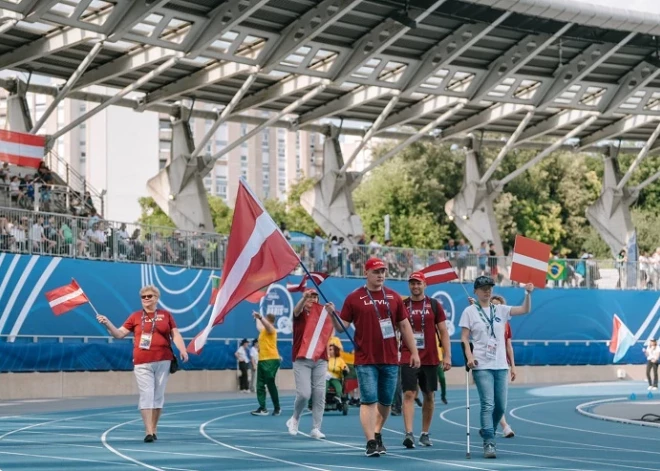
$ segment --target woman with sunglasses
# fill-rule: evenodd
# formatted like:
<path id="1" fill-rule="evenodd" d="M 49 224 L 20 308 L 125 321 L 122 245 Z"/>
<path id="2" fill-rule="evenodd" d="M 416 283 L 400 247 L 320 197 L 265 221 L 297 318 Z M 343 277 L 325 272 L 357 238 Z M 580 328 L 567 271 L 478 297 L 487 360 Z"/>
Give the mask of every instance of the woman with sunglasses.
<path id="1" fill-rule="evenodd" d="M 458 325 L 462 328 L 461 338 L 467 361 L 467 366 L 472 370 L 481 405 L 481 425 L 480 434 L 483 438 L 484 458 L 496 458 L 495 429 L 506 409 L 509 367 L 506 356 L 505 327 L 511 316 L 527 314 L 531 309 L 531 293 L 535 287 L 531 284 L 525 285 L 525 297 L 522 305 L 516 307 L 491 303 L 492 289 L 495 284 L 491 277 L 481 276 L 474 281 L 474 291 L 477 301 L 464 309 Z M 470 339 L 474 345 L 474 352 L 470 348 Z"/>
<path id="2" fill-rule="evenodd" d="M 144 441 L 149 443 L 157 440 L 157 427 L 164 403 L 164 395 L 172 361 L 176 359 L 171 346 L 172 342 L 177 346 L 182 362 L 188 362 L 188 356 L 183 339 L 170 312 L 156 309 L 160 293 L 159 289 L 154 286 L 145 286 L 140 291 L 142 309 L 131 314 L 120 328 L 116 328 L 106 316 L 98 315 L 96 320 L 104 326 L 114 338 L 121 339 L 127 336 L 132 331 L 134 335 L 134 346 L 133 353 L 134 371 L 139 391 L 139 407 L 144 424 L 146 435 Z"/>

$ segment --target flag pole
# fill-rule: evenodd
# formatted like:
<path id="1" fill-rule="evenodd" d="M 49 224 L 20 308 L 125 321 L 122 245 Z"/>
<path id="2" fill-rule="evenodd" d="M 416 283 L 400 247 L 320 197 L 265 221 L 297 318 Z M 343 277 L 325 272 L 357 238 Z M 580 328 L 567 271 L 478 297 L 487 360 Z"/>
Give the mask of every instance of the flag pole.
<path id="1" fill-rule="evenodd" d="M 321 290 L 320 287 L 305 265 L 299 257 L 300 263 L 301 266 L 307 275 L 307 277 L 311 280 L 315 287 L 318 292 L 323 299 L 326 304 L 329 302 L 328 300 Z M 342 329 L 356 349 L 357 347 L 353 338 L 344 325 L 343 321 L 339 317 L 335 311 L 333 311 L 332 314 L 338 322 Z"/>
<path id="2" fill-rule="evenodd" d="M 96 315 L 98 316 L 100 315 L 87 295 L 85 293 L 85 297 L 87 298 L 89 304 Z M 78 282 L 73 278 L 72 277 L 72 281 L 76 283 L 80 288 L 84 295 L 84 291 Z"/>

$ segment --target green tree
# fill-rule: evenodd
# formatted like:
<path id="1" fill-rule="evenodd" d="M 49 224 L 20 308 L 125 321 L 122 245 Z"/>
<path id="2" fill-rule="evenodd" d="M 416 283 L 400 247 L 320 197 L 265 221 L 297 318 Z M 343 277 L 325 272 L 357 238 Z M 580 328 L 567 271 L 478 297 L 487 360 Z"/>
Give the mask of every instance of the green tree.
<path id="1" fill-rule="evenodd" d="M 142 197 L 137 200 L 141 208 L 141 215 L 138 219 L 139 223 L 149 226 L 160 227 L 175 227 L 175 225 L 168 215 L 157 205 L 153 198 L 149 197 Z M 233 212 L 221 198 L 214 196 L 209 196 L 208 199 L 211 211 L 214 228 L 206 228 L 206 231 L 213 230 L 218 233 L 223 234 L 228 234 L 233 216 Z"/>
<path id="2" fill-rule="evenodd" d="M 284 222 L 289 231 L 296 231 L 311 235 L 318 226 L 313 219 L 302 206 L 300 200 L 303 193 L 315 185 L 316 179 L 303 177 L 295 182 L 291 187 L 285 201 L 269 199 L 264 201 L 264 206 L 273 219 L 278 225 Z"/>

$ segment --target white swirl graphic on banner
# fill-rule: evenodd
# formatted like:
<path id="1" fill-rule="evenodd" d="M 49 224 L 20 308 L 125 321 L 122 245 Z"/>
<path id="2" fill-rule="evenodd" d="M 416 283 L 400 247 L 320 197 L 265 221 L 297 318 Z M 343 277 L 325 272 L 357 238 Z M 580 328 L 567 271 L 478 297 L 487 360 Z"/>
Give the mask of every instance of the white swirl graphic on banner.
<path id="1" fill-rule="evenodd" d="M 152 278 L 154 277 L 162 291 L 166 292 L 166 293 L 174 295 L 181 294 L 187 291 L 193 287 L 202 275 L 202 271 L 200 269 L 191 283 L 187 286 L 179 290 L 174 290 L 168 289 L 160 279 L 158 275 L 157 269 L 152 265 L 148 266 L 148 268 L 151 272 Z"/>
<path id="2" fill-rule="evenodd" d="M 446 324 L 448 332 L 450 337 L 453 336 L 456 330 L 455 325 L 455 319 L 456 315 L 454 302 L 451 297 L 447 292 L 443 291 L 435 291 L 431 297 L 436 299 L 442 306 L 445 312 L 446 316 Z"/>
<path id="3" fill-rule="evenodd" d="M 0 319 L 0 334 L 1 334 L 19 295 L 25 285 L 26 281 L 37 262 L 40 256 L 31 256 L 18 281 L 15 285 L 8 301 L 5 305 L 5 308 Z M 8 282 L 12 275 L 12 273 L 21 256 L 19 255 L 14 255 L 14 258 L 0 288 L 0 292 L 4 290 Z"/>
<path id="4" fill-rule="evenodd" d="M 283 285 L 277 284 L 271 284 L 268 288 L 266 294 L 260 301 L 260 313 L 263 315 L 272 314 L 276 316 L 275 326 L 278 333 L 287 334 L 292 334 L 293 309 L 294 303 L 290 292 Z"/>
<path id="5" fill-rule="evenodd" d="M 166 267 L 162 266 L 160 266 L 163 272 L 169 275 L 174 275 L 172 276 L 178 275 L 184 272 L 185 272 L 186 268 L 181 268 L 177 270 L 173 271 L 169 271 Z"/>

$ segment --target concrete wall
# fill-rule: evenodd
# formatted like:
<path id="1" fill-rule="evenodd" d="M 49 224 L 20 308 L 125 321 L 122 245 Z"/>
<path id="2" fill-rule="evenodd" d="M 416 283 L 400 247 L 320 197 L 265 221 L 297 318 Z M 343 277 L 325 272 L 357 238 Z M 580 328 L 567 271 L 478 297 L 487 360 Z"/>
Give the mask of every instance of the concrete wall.
<path id="1" fill-rule="evenodd" d="M 59 373 L 12 373 L 0 374 L 0 400 L 122 395 L 137 395 L 137 389 L 132 372 L 63 372 Z M 516 384 L 568 383 L 606 381 L 613 381 L 617 379 L 617 370 L 621 368 L 626 370 L 626 380 L 645 380 L 645 365 L 640 365 L 570 366 L 518 367 Z M 235 370 L 206 371 L 181 371 L 170 377 L 167 388 L 168 393 L 228 392 L 238 391 L 238 377 Z M 293 370 L 281 370 L 278 375 L 278 387 L 282 390 L 295 390 Z M 447 381 L 450 386 L 465 385 L 465 369 L 456 367 L 447 373 Z"/>

